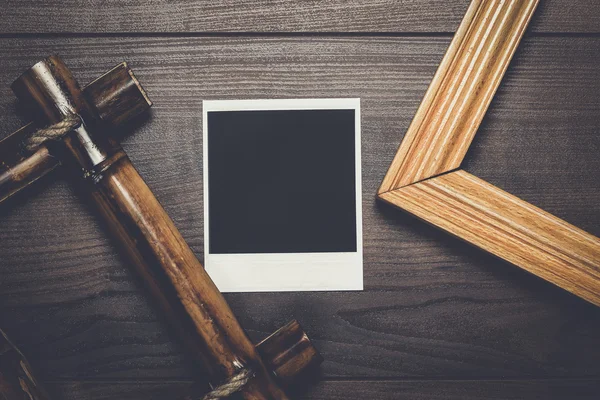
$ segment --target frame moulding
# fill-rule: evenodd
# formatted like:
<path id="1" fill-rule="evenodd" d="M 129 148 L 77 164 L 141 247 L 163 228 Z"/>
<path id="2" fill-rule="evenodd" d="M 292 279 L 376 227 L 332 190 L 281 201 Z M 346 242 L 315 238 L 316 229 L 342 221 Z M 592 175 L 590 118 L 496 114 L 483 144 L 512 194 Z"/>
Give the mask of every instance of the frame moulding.
<path id="1" fill-rule="evenodd" d="M 518 198 L 459 168 L 465 155 L 540 0 L 473 0 L 436 73 L 378 191 L 379 198 L 548 281 L 600 307 L 600 239 Z"/>

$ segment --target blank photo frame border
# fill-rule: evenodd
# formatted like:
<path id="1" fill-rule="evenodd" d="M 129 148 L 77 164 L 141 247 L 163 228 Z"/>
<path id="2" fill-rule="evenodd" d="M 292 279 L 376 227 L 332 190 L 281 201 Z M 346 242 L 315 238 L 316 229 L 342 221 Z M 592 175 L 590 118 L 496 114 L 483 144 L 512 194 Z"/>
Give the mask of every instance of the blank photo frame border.
<path id="1" fill-rule="evenodd" d="M 360 99 L 280 99 L 258 100 L 215 100 L 203 101 L 203 162 L 205 268 L 221 292 L 255 292 L 363 290 L 362 198 L 361 169 L 361 130 Z M 209 158 L 208 121 L 208 114 L 212 112 L 233 111 L 271 111 L 274 110 L 354 110 L 354 133 L 356 228 L 356 252 L 288 253 L 212 254 L 210 250 Z"/>

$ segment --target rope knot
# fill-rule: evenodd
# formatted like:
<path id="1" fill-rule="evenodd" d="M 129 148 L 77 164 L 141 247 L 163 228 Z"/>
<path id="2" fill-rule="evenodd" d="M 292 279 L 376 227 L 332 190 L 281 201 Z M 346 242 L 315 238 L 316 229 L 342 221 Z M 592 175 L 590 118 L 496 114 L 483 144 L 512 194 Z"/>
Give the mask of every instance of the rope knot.
<path id="1" fill-rule="evenodd" d="M 82 122 L 80 117 L 76 115 L 68 115 L 61 121 L 43 128 L 41 128 L 34 132 L 25 142 L 25 148 L 30 151 L 35 149 L 45 142 L 51 140 L 55 141 L 59 140 L 71 131 L 80 126 Z"/>

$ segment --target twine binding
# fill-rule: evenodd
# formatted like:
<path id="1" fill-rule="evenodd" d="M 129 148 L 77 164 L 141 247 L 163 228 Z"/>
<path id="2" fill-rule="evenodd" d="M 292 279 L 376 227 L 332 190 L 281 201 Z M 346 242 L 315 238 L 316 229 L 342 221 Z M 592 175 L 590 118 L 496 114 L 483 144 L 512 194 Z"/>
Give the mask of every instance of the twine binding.
<path id="1" fill-rule="evenodd" d="M 244 387 L 253 376 L 252 370 L 244 369 L 224 383 L 218 386 L 204 396 L 201 400 L 216 400 L 226 398 L 239 391 Z"/>
<path id="2" fill-rule="evenodd" d="M 75 115 L 68 115 L 62 121 L 37 130 L 24 143 L 27 150 L 32 151 L 47 141 L 54 140 L 59 140 L 68 133 L 79 126 L 82 122 L 79 116 Z M 228 397 L 242 389 L 248 382 L 252 378 L 253 374 L 251 370 L 244 369 L 224 383 L 218 386 L 204 396 L 201 400 L 218 400 Z"/>
<path id="3" fill-rule="evenodd" d="M 26 150 L 32 151 L 47 141 L 53 140 L 54 141 L 59 140 L 68 133 L 79 126 L 82 122 L 79 116 L 75 115 L 67 115 L 62 121 L 37 130 L 24 142 Z"/>

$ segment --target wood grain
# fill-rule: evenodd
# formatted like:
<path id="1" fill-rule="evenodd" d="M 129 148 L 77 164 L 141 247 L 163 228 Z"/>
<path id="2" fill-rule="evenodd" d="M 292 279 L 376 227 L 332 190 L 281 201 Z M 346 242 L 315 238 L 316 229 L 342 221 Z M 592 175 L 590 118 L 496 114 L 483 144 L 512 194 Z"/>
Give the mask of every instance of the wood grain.
<path id="1" fill-rule="evenodd" d="M 83 93 L 89 103 L 94 106 L 100 117 L 108 126 L 113 128 L 137 117 L 144 112 L 151 106 L 151 102 L 126 63 L 121 63 L 116 66 L 83 88 Z M 31 122 L 0 141 L 0 202 L 1 202 L 45 176 L 59 166 L 59 160 L 49 152 L 47 146 L 43 144 L 30 153 L 23 148 L 23 144 L 30 135 L 39 127 Z"/>
<path id="2" fill-rule="evenodd" d="M 226 298 L 250 336 L 257 342 L 296 316 L 325 358 L 322 378 L 329 380 L 305 398 L 359 397 L 370 398 L 429 398 L 447 393 L 458 398 L 536 398 L 594 397 L 598 375 L 600 312 L 589 304 L 374 199 L 374 194 L 449 44 L 450 37 L 141 37 L 0 38 L 0 135 L 9 133 L 28 120 L 19 110 L 8 85 L 28 64 L 57 51 L 82 81 L 89 81 L 115 63 L 128 60 L 156 104 L 149 119 L 127 127 L 125 150 L 197 256 L 203 257 L 201 139 L 201 100 L 208 99 L 318 97 L 361 97 L 362 103 L 365 291 L 360 293 L 294 293 L 228 294 Z M 188 361 L 134 275 L 88 206 L 57 173 L 54 180 L 42 182 L 0 209 L 0 317 L 4 328 L 12 335 L 57 398 L 164 398 L 190 383 L 165 383 L 201 375 Z M 550 36 L 526 36 L 516 55 L 465 160 L 470 171 L 589 232 L 600 235 L 599 179 L 600 81 L 600 41 L 594 37 Z M 584 378 L 593 382 L 579 385 L 566 378 Z M 471 382 L 443 383 L 466 378 Z M 424 379 L 408 384 L 408 377 Z"/>
<path id="3" fill-rule="evenodd" d="M 379 189 L 380 194 L 432 177 L 459 167 L 484 116 L 537 5 L 538 0 L 521 0 L 517 1 L 473 1 L 470 6 L 440 65 Z"/>
<path id="4" fill-rule="evenodd" d="M 371 381 L 367 380 L 355 381 L 330 381 L 320 382 L 303 390 L 296 398 L 300 400 L 338 400 L 368 398 L 383 400 L 479 400 L 483 398 L 493 400 L 553 399 L 558 400 L 575 398 L 581 400 L 596 400 L 600 385 L 600 381 L 596 379 L 563 380 L 559 379 L 540 379 L 536 380 L 433 380 Z M 188 393 L 189 382 L 136 383 L 118 382 L 62 382 L 50 384 L 53 393 L 58 399 L 75 400 L 84 397 L 90 400 L 100 400 L 122 398 L 130 400 L 160 400 L 177 398 L 176 395 Z"/>
<path id="5" fill-rule="evenodd" d="M 323 358 L 318 352 L 298 322 L 294 320 L 284 326 L 256 345 L 258 352 L 269 370 L 272 371 L 278 382 L 286 387 L 294 384 L 298 385 L 304 377 L 318 375 L 318 366 L 323 362 Z"/>
<path id="6" fill-rule="evenodd" d="M 452 234 L 555 284 L 592 303 L 600 306 L 600 239 L 579 229 L 544 211 L 462 170 L 451 172 L 459 167 L 488 108 L 537 4 L 535 0 L 509 2 L 491 1 L 473 1 L 442 62 L 397 152 L 378 192 L 379 198 L 416 215 Z"/>
<path id="7" fill-rule="evenodd" d="M 103 221 L 129 258 L 129 262 L 142 278 L 158 307 L 183 342 L 192 360 L 201 362 L 214 388 L 244 370 L 252 376 L 238 392 L 245 400 L 284 400 L 288 399 L 238 322 L 226 301 L 121 147 L 106 133 L 107 129 L 85 98 L 70 70 L 58 56 L 50 56 L 37 63 L 22 74 L 11 86 L 16 96 L 45 117 L 50 124 L 54 124 L 71 115 L 77 115 L 80 123 L 71 133 L 64 136 L 53 148 L 60 147 L 56 152 L 81 192 L 90 195 L 86 200 L 94 204 Z M 116 102 L 111 107 L 131 107 L 131 102 Z"/>
<path id="8" fill-rule="evenodd" d="M 4 332 L 0 330 L 0 394 L 3 400 L 21 400 L 25 399 L 34 400 L 48 400 L 48 395 L 37 378 L 25 357 L 14 345 L 8 338 Z"/>
<path id="9" fill-rule="evenodd" d="M 385 32 L 449 33 L 455 31 L 464 15 L 470 0 L 402 0 L 352 0 L 298 1 L 290 0 L 260 1 L 226 0 L 218 2 L 203 0 L 139 0 L 92 2 L 83 2 L 79 0 L 42 1 L 1 0 L 0 5 L 3 11 L 0 21 L 0 33 L 8 34 L 17 33 L 98 33 L 237 32 Z M 541 7 L 539 18 L 533 26 L 534 32 L 579 32 L 600 33 L 600 4 L 594 0 L 545 0 Z"/>
<path id="10" fill-rule="evenodd" d="M 323 369 L 325 380 L 301 398 L 460 399 L 597 398 L 600 314 L 584 302 L 386 206 L 379 205 L 372 199 L 401 139 L 470 1 L 338 1 L 316 2 L 276 1 L 91 1 L 35 2 L 1 1 L 0 40 L 0 137 L 28 120 L 18 118 L 8 85 L 24 66 L 58 50 L 84 82 L 92 79 L 113 63 L 129 59 L 158 105 L 150 119 L 125 128 L 135 132 L 124 142 L 127 151 L 198 257 L 203 253 L 200 154 L 201 99 L 211 98 L 362 97 L 363 114 L 363 167 L 366 292 L 361 293 L 231 294 L 226 298 L 254 340 L 259 340 L 296 315 L 328 359 Z M 0 210 L 0 319 L 32 359 L 56 398 L 124 399 L 172 398 L 186 391 L 193 370 L 172 338 L 93 215 L 61 179 L 41 183 Z M 600 55 L 600 3 L 594 0 L 543 0 L 529 29 L 535 33 L 524 40 L 464 161 L 470 172 L 578 226 L 600 236 L 599 128 Z M 342 36 L 279 37 L 273 34 L 254 39 L 242 32 L 342 32 Z M 346 32 L 390 32 L 390 36 L 353 37 Z M 233 38 L 203 35 L 214 31 L 239 32 Z"/>
<path id="11" fill-rule="evenodd" d="M 82 81 L 90 80 L 117 62 L 127 59 L 156 105 L 148 122 L 135 126 L 123 146 L 198 258 L 202 256 L 201 99 L 320 97 L 360 97 L 362 101 L 365 292 L 356 293 L 229 294 L 226 299 L 255 342 L 263 338 L 292 318 L 298 319 L 324 356 L 323 377 L 364 378 L 513 378 L 597 376 L 600 372 L 597 333 L 600 329 L 600 313 L 585 302 L 453 238 L 376 201 L 374 194 L 446 49 L 450 38 L 142 38 L 2 39 L 0 45 L 4 69 L 0 71 L 0 81 L 10 83 L 26 65 L 54 50 L 61 54 Z M 91 210 L 62 179 L 38 186 L 0 210 L 0 311 L 5 329 L 20 345 L 44 379 L 185 379 L 199 371 L 190 366 L 135 278 Z M 597 65 L 600 43 L 596 38 L 526 37 L 467 158 L 470 169 L 512 192 L 523 192 L 529 201 L 596 235 L 600 226 L 598 138 L 600 106 L 600 80 Z M 0 85 L 1 132 L 9 133 L 20 124 L 9 87 Z"/>
<path id="12" fill-rule="evenodd" d="M 464 171 L 459 170 L 381 194 L 380 198 L 413 214 L 440 228 L 571 292 L 596 305 L 600 305 L 600 239 Z"/>

